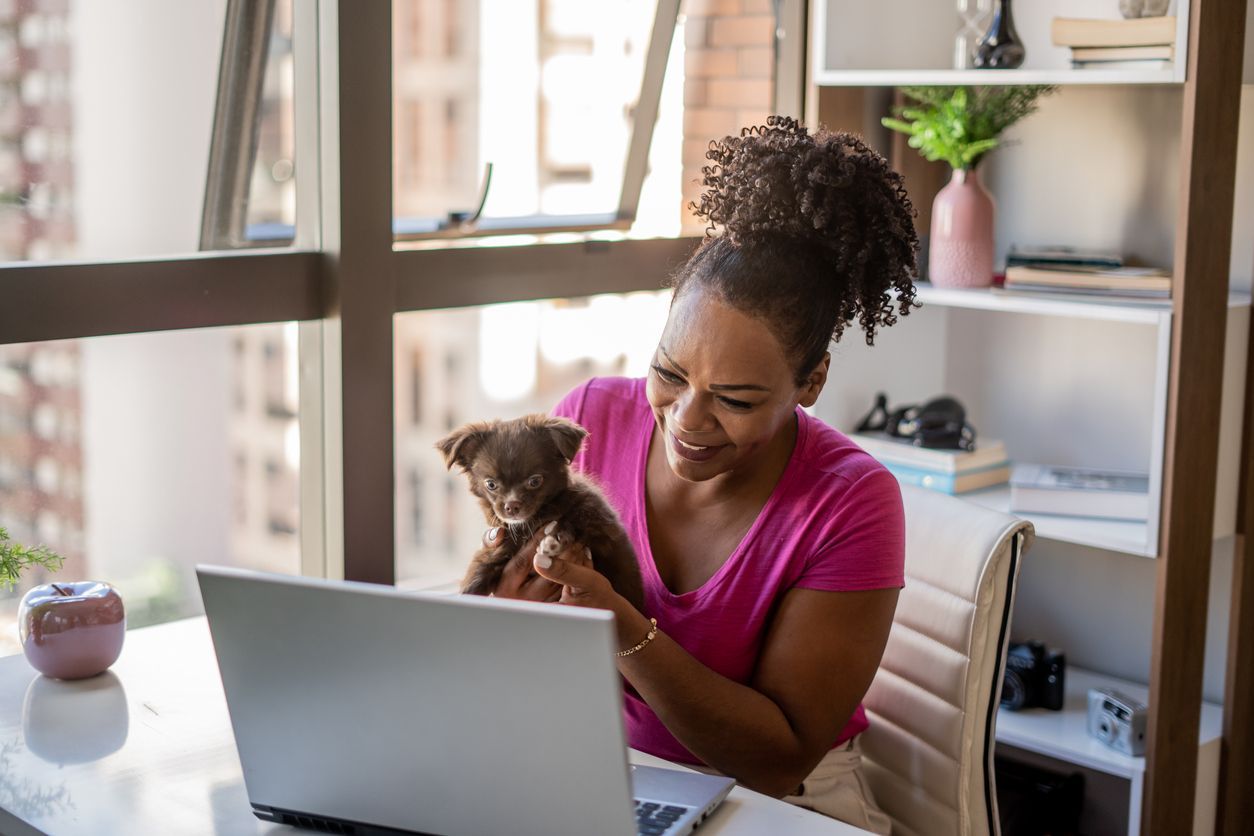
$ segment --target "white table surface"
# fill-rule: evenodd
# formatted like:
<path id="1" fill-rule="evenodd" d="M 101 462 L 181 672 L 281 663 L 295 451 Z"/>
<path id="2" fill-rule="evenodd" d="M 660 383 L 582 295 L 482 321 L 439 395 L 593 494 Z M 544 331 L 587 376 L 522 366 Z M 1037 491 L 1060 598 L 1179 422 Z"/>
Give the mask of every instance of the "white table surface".
<path id="1" fill-rule="evenodd" d="M 129 632 L 120 658 L 110 671 L 93 679 L 67 683 L 41 677 L 21 655 L 0 658 L 0 832 L 8 836 L 43 834 L 62 836 L 142 836 L 146 834 L 264 834 L 309 832 L 256 820 L 248 803 L 206 621 L 195 618 Z M 700 836 L 746 836 L 769 833 L 810 836 L 866 833 L 861 830 L 738 786 L 699 831 Z M 631 761 L 644 764 L 664 764 L 660 760 L 632 750 Z"/>

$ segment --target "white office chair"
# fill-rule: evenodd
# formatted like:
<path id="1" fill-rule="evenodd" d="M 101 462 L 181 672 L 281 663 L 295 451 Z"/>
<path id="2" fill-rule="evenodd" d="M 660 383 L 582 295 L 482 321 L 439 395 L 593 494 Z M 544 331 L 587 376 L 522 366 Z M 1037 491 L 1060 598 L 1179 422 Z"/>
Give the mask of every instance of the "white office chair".
<path id="1" fill-rule="evenodd" d="M 906 524 L 906 579 L 881 665 L 864 701 L 871 727 L 861 736 L 866 774 L 878 804 L 893 820 L 894 834 L 997 836 L 999 832 L 992 762 L 995 724 L 1019 559 L 1035 535 L 1029 522 L 932 491 L 902 485 Z"/>

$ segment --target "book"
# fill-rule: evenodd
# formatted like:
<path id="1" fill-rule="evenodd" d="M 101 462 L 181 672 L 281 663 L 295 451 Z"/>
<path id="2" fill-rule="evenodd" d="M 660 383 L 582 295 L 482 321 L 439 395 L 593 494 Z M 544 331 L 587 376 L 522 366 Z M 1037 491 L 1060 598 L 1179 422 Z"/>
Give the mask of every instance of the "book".
<path id="1" fill-rule="evenodd" d="M 1013 467 L 1010 479 L 1010 511 L 1018 512 L 1053 514 L 1133 521 L 1148 520 L 1150 504 L 1147 474 L 1045 465 L 1019 464 Z"/>
<path id="2" fill-rule="evenodd" d="M 1175 16 L 1161 16 L 1129 19 L 1092 19 L 1055 17 L 1051 24 L 1051 40 L 1055 46 L 1092 47 L 1153 46 L 1174 44 L 1177 36 L 1177 25 Z"/>
<path id="3" fill-rule="evenodd" d="M 1006 269 L 1005 286 L 1010 287 L 1025 285 L 1050 286 L 1128 291 L 1154 291 L 1171 293 L 1171 277 L 1159 268 L 1147 267 L 1094 268 L 1090 269 L 1075 267 L 1066 268 L 1010 266 Z"/>
<path id="4" fill-rule="evenodd" d="M 1072 247 L 1056 246 L 1033 248 L 1021 248 L 1013 245 L 1007 255 L 1007 266 L 1046 266 L 1050 265 L 1115 268 L 1122 267 L 1124 263 L 1121 255 L 1115 253 L 1092 251 L 1083 251 Z"/>
<path id="5" fill-rule="evenodd" d="M 913 485 L 948 494 L 959 494 L 1007 483 L 1011 470 L 1009 463 L 1004 461 L 1000 464 L 957 474 L 937 471 L 884 462 L 884 466 L 898 479 L 899 483 Z"/>
<path id="6" fill-rule="evenodd" d="M 1162 290 L 1132 290 L 1097 288 L 1085 288 L 1018 282 L 1000 287 L 994 286 L 991 290 L 995 293 L 1024 294 L 1036 294 L 1046 296 L 1069 296 L 1084 297 L 1085 301 L 1101 299 L 1115 299 L 1126 302 L 1146 302 L 1160 304 L 1171 300 L 1171 292 Z"/>
<path id="7" fill-rule="evenodd" d="M 968 451 L 918 447 L 910 442 L 884 433 L 856 433 L 849 436 L 856 443 L 882 463 L 923 469 L 940 473 L 959 474 L 1003 463 L 1007 458 L 1004 443 L 998 440 L 977 440 L 976 450 Z"/>
<path id="8" fill-rule="evenodd" d="M 1164 59 L 1169 61 L 1174 58 L 1174 45 L 1156 45 L 1154 46 L 1095 47 L 1073 47 L 1071 51 L 1072 61 L 1093 61 L 1097 62 Z"/>
<path id="9" fill-rule="evenodd" d="M 1087 70 L 1170 70 L 1173 66 L 1172 60 L 1162 59 L 1148 59 L 1146 60 L 1132 60 L 1072 61 L 1072 69 Z"/>

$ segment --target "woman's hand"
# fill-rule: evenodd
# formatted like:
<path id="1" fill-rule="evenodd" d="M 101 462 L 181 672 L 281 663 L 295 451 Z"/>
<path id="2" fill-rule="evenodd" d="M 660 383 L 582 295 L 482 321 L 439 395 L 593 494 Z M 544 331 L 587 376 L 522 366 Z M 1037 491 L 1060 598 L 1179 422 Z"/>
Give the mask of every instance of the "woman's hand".
<path id="1" fill-rule="evenodd" d="M 533 557 L 539 544 L 545 535 L 541 529 L 525 543 L 505 567 L 493 595 L 497 597 L 557 603 L 562 593 L 562 587 L 541 577 L 532 566 Z M 498 527 L 486 530 L 482 539 L 486 547 L 495 548 L 503 543 L 508 535 L 504 528 Z"/>
<path id="2" fill-rule="evenodd" d="M 558 529 L 556 522 L 551 522 L 535 533 L 522 547 L 503 571 L 495 596 L 604 609 L 615 613 L 620 645 L 630 647 L 646 634 L 650 626 L 650 622 L 624 598 L 615 591 L 607 579 L 593 568 L 594 557 L 586 547 Z M 502 528 L 485 531 L 484 543 L 491 548 L 500 545 L 506 535 Z"/>
<path id="3" fill-rule="evenodd" d="M 589 549 L 558 528 L 558 524 L 554 522 L 548 524 L 541 532 L 542 537 L 533 552 L 532 567 L 545 581 L 561 586 L 560 602 L 572 605 L 617 610 L 618 606 L 627 603 L 613 589 L 608 580 L 593 568 L 594 558 Z"/>

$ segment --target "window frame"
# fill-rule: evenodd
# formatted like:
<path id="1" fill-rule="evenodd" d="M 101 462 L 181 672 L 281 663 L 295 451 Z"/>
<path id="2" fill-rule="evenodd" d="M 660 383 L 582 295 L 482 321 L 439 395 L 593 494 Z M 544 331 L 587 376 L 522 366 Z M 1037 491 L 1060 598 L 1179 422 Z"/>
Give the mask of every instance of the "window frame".
<path id="1" fill-rule="evenodd" d="M 224 24 L 222 57 L 231 70 L 220 78 L 214 126 L 215 146 L 234 135 L 238 146 L 209 156 L 200 253 L 148 259 L 0 264 L 0 345 L 193 328 L 299 321 L 301 460 L 300 484 L 301 570 L 303 574 L 392 584 L 395 579 L 393 316 L 400 312 L 521 300 L 653 289 L 693 250 L 696 238 L 600 240 L 588 235 L 572 242 L 490 247 L 431 241 L 419 246 L 394 240 L 392 215 L 392 115 L 391 4 L 325 0 L 293 0 L 293 42 L 297 215 L 292 246 L 275 250 L 242 240 L 245 201 L 238 200 L 251 168 L 257 129 L 242 116 L 256 113 L 266 50 L 245 47 L 269 42 L 257 34 L 258 21 L 274 19 L 274 0 L 229 0 Z M 670 44 L 679 0 L 660 0 L 642 86 L 660 91 Z M 657 100 L 641 94 L 653 103 L 633 134 L 628 169 L 642 181 Z M 639 192 L 625 189 L 619 212 L 633 217 Z M 798 3 L 804 21 L 805 0 L 783 0 L 786 7 Z M 788 93 L 800 108 L 800 89 Z"/>

